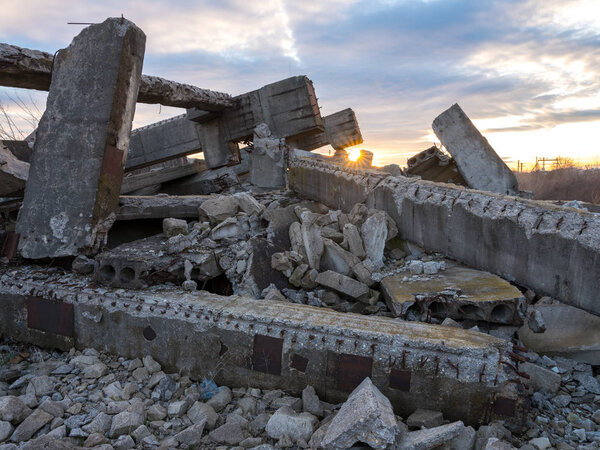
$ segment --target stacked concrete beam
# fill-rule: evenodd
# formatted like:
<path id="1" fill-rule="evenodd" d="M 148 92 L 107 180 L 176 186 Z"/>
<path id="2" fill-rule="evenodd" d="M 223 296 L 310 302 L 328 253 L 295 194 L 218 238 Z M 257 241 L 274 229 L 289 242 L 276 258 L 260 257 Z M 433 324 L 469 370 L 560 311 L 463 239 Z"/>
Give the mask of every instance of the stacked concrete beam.
<path id="1" fill-rule="evenodd" d="M 514 195 L 519 195 L 518 182 L 514 174 L 494 150 L 485 138 L 477 129 L 457 103 L 445 111 L 434 120 L 432 127 L 436 135 L 444 146 L 452 155 L 462 176 L 471 188 L 503 194 Z"/>
<path id="2" fill-rule="evenodd" d="M 100 24 L 87 27 L 75 38 L 70 46 L 60 51 L 55 60 L 47 106 L 39 125 L 28 181 L 16 231 L 20 234 L 19 250 L 25 258 L 61 257 L 96 250 L 105 243 L 106 234 L 115 219 L 132 122 L 144 55 L 145 34 L 131 22 L 120 18 L 111 18 Z"/>
<path id="3" fill-rule="evenodd" d="M 296 76 L 267 85 L 257 90 L 235 97 L 236 106 L 221 113 L 209 113 L 196 109 L 188 110 L 187 115 L 189 119 L 201 124 L 202 130 L 200 137 L 201 145 L 208 168 L 215 168 L 239 162 L 238 142 L 252 139 L 254 130 L 260 123 L 266 123 L 274 136 L 289 139 L 297 139 L 303 136 L 322 132 L 324 128 L 312 82 L 306 76 Z"/>
<path id="4" fill-rule="evenodd" d="M 137 102 L 153 104 L 159 103 L 168 106 L 187 108 L 195 107 L 210 111 L 219 111 L 234 106 L 234 102 L 229 94 L 199 88 L 191 85 L 179 83 L 154 76 L 142 75 L 137 98 Z M 5 86 L 49 91 L 51 84 L 52 70 L 54 57 L 50 54 L 42 51 L 28 49 L 0 42 L 0 85 Z"/>
<path id="5" fill-rule="evenodd" d="M 596 276 L 600 271 L 600 216 L 583 210 L 550 205 L 545 202 L 529 200 L 403 177 L 386 176 L 380 172 L 352 170 L 314 160 L 292 160 L 290 175 L 290 188 L 308 198 L 319 201 L 333 208 L 349 211 L 355 203 L 365 202 L 370 207 L 386 211 L 395 220 L 401 237 L 478 269 L 494 273 L 506 279 L 600 316 L 600 277 Z"/>
<path id="6" fill-rule="evenodd" d="M 513 369 L 512 344 L 485 334 L 459 329 L 373 316 L 369 317 L 290 303 L 266 301 L 235 296 L 222 297 L 201 291 L 185 294 L 180 289 L 163 287 L 157 292 L 92 288 L 88 278 L 46 269 L 0 267 L 0 333 L 22 341 L 65 349 L 94 347 L 130 358 L 140 357 L 149 354 L 169 372 L 188 374 L 200 378 L 211 372 L 217 373 L 216 383 L 234 387 L 249 385 L 264 389 L 280 389 L 298 394 L 308 385 L 313 386 L 321 398 L 333 403 L 341 402 L 367 376 L 391 400 L 397 414 L 406 417 L 418 407 L 442 411 L 445 418 L 479 424 L 498 418 L 518 423 L 527 396 L 520 389 L 520 377 Z"/>

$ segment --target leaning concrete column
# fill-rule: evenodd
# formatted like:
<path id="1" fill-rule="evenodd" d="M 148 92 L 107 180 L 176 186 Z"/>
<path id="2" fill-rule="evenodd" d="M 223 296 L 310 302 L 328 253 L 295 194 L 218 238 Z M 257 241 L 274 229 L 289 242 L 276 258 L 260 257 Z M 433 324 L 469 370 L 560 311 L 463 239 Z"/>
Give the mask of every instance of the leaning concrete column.
<path id="1" fill-rule="evenodd" d="M 477 129 L 457 103 L 445 111 L 434 120 L 432 126 L 433 130 L 440 141 L 453 156 L 457 164 L 459 171 L 470 187 L 475 189 L 493 192 L 501 194 L 515 195 L 519 194 L 518 182 L 514 174 L 494 150 L 487 140 Z"/>
<path id="2" fill-rule="evenodd" d="M 107 231 L 115 220 L 123 174 L 123 170 L 139 86 L 145 46 L 145 34 L 130 21 L 119 18 L 109 18 L 105 22 L 85 28 L 66 49 L 60 50 L 55 60 L 47 106 L 39 125 L 28 181 L 16 231 L 20 234 L 19 250 L 25 258 L 58 257 L 93 251 L 104 243 Z"/>

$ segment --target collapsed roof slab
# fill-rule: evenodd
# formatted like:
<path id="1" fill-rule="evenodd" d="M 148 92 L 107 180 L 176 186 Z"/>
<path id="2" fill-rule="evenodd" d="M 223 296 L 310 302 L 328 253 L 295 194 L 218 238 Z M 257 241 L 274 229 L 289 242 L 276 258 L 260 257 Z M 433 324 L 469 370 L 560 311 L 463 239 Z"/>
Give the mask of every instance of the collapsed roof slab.
<path id="1" fill-rule="evenodd" d="M 294 139 L 307 135 L 324 132 L 324 127 L 312 81 L 305 76 L 296 76 L 264 86 L 257 90 L 234 97 L 235 107 L 219 113 L 209 113 L 196 109 L 188 109 L 187 118 L 201 124 L 202 131 L 200 137 L 202 150 L 208 167 L 215 168 L 240 162 L 237 150 L 230 144 L 252 139 L 255 127 L 262 123 L 266 123 L 274 136 L 281 138 Z"/>
<path id="2" fill-rule="evenodd" d="M 314 386 L 320 398 L 333 403 L 342 402 L 365 377 L 369 377 L 394 406 L 397 414 L 407 417 L 418 407 L 441 411 L 447 419 L 479 424 L 498 419 L 520 423 L 528 395 L 521 392 L 521 382 L 510 355 L 514 350 L 510 342 L 478 332 L 381 317 L 365 316 L 303 305 L 254 299 L 236 296 L 224 297 L 201 291 L 185 294 L 178 288 L 156 287 L 144 290 L 100 289 L 91 287 L 91 278 L 62 273 L 58 270 L 30 267 L 0 268 L 0 333 L 21 341 L 63 349 L 92 347 L 130 358 L 151 355 L 168 372 L 182 373 L 200 378 L 216 372 L 215 382 L 233 387 L 250 385 L 262 389 L 279 389 L 298 394 L 308 385 Z"/>
<path id="3" fill-rule="evenodd" d="M 519 195 L 518 182 L 515 175 L 508 167 L 474 125 L 457 103 L 434 119 L 432 126 L 433 130 L 444 146 L 452 155 L 462 176 L 471 188 L 503 194 L 514 195 Z"/>
<path id="4" fill-rule="evenodd" d="M 209 111 L 219 111 L 233 106 L 234 102 L 229 94 L 209 90 L 186 84 L 176 82 L 153 76 L 142 75 L 137 96 L 137 102 L 185 108 L 197 107 Z M 54 56 L 49 53 L 20 47 L 0 42 L 0 86 L 14 87 L 47 91 L 50 89 Z"/>
<path id="5" fill-rule="evenodd" d="M 386 211 L 395 220 L 401 237 L 475 268 L 494 273 L 507 280 L 532 289 L 537 293 L 551 296 L 561 301 L 599 315 L 600 269 L 600 215 L 577 209 L 550 205 L 543 202 L 473 190 L 457 186 L 407 178 L 390 176 L 374 171 L 349 169 L 315 160 L 295 159 L 290 164 L 290 188 L 307 198 L 319 201 L 333 208 L 349 211 L 354 204 L 365 202 L 367 206 Z"/>
<path id="6" fill-rule="evenodd" d="M 411 310 L 418 314 L 429 311 L 431 316 L 442 320 L 448 317 L 455 319 L 466 319 L 513 325 L 523 324 L 518 312 L 523 312 L 525 304 L 524 296 L 518 289 L 502 278 L 489 273 L 472 269 L 446 261 L 446 269 L 435 274 L 407 277 L 408 273 L 401 273 L 384 278 L 381 282 L 381 290 L 388 306 L 395 316 L 406 318 Z"/>
<path id="7" fill-rule="evenodd" d="M 16 230 L 20 234 L 19 249 L 23 257 L 33 259 L 74 255 L 96 249 L 105 243 L 106 234 L 115 219 L 123 172 L 124 157 L 129 146 L 129 139 L 145 49 L 145 35 L 134 23 L 120 18 L 109 18 L 103 23 L 85 28 L 73 41 L 70 46 L 58 52 L 54 65 L 46 110 L 39 124 L 28 180 Z"/>

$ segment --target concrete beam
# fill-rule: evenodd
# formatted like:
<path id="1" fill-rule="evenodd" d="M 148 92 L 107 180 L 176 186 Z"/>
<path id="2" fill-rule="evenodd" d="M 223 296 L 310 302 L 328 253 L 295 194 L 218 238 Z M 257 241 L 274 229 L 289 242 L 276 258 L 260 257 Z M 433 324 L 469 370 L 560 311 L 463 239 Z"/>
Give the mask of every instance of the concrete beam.
<path id="1" fill-rule="evenodd" d="M 52 82 L 45 113 L 40 121 L 24 199 L 15 231 L 20 234 L 19 249 L 24 258 L 52 258 L 93 251 L 105 244 L 106 234 L 115 219 L 123 173 L 124 157 L 129 146 L 129 138 L 143 60 L 145 44 L 145 34 L 131 22 L 118 18 L 111 18 L 100 24 L 85 28 L 66 49 L 59 52 L 54 63 Z"/>
<path id="2" fill-rule="evenodd" d="M 185 294 L 178 288 L 162 287 L 158 290 L 93 289 L 90 278 L 61 273 L 57 270 L 31 267 L 0 267 L 0 333 L 20 341 L 64 349 L 93 347 L 129 358 L 151 355 L 168 372 L 175 372 L 201 378 L 211 372 L 217 374 L 215 382 L 229 386 L 252 386 L 264 389 L 281 389 L 291 393 L 299 393 L 308 385 L 313 386 L 321 398 L 333 403 L 341 402 L 367 375 L 390 400 L 397 414 L 407 417 L 418 407 L 442 411 L 445 418 L 476 425 L 497 419 L 520 423 L 527 395 L 521 392 L 519 376 L 513 371 L 512 344 L 482 333 L 415 322 L 406 322 L 383 317 L 357 315 L 290 303 L 251 299 L 237 296 L 222 297 L 202 291 Z"/>
<path id="3" fill-rule="evenodd" d="M 354 111 L 350 108 L 348 108 L 327 116 L 323 117 L 324 132 L 317 133 L 299 138 L 299 139 L 288 142 L 291 147 L 309 151 L 325 146 L 329 144 L 335 149 L 343 149 L 363 143 L 362 135 Z"/>
<path id="4" fill-rule="evenodd" d="M 308 198 L 319 201 L 333 208 L 348 211 L 354 204 L 364 202 L 370 207 L 388 212 L 395 221 L 401 237 L 475 268 L 491 272 L 511 281 L 600 316 L 600 278 L 594 275 L 600 272 L 600 216 L 586 211 L 550 205 L 545 202 L 529 200 L 403 177 L 387 176 L 376 171 L 359 171 L 310 160 L 292 160 L 290 174 L 290 188 Z"/>
<path id="5" fill-rule="evenodd" d="M 436 135 L 444 146 L 453 156 L 461 174 L 471 188 L 503 194 L 514 195 L 519 195 L 518 182 L 515 175 L 498 155 L 485 138 L 477 129 L 457 103 L 438 116 L 433 122 L 432 127 Z"/>
<path id="6" fill-rule="evenodd" d="M 274 136 L 289 139 L 298 139 L 304 136 L 323 132 L 324 128 L 312 82 L 305 76 L 296 76 L 267 85 L 257 90 L 234 97 L 237 106 L 219 114 L 206 112 L 196 109 L 188 109 L 187 118 L 202 125 L 202 135 L 206 141 L 201 143 L 208 168 L 215 168 L 229 164 L 239 157 L 230 144 L 252 139 L 255 127 L 262 123 L 266 123 Z"/>
<path id="7" fill-rule="evenodd" d="M 127 194 L 146 187 L 185 177 L 199 173 L 206 170 L 206 165 L 203 160 L 195 159 L 190 159 L 180 164 L 169 167 L 163 163 L 145 168 L 142 173 L 133 173 L 125 175 L 121 189 L 121 194 Z"/>
<path id="8" fill-rule="evenodd" d="M 168 106 L 187 108 L 195 107 L 209 111 L 219 111 L 233 106 L 234 102 L 229 94 L 199 88 L 191 85 L 179 83 L 154 76 L 142 75 L 137 98 L 137 102 L 153 104 L 159 103 Z M 14 87 L 47 91 L 50 89 L 54 56 L 49 53 L 24 48 L 0 42 L 0 86 Z"/>
<path id="9" fill-rule="evenodd" d="M 407 169 L 406 173 L 411 176 L 420 176 L 422 179 L 436 182 L 451 183 L 466 186 L 468 185 L 460 173 L 454 159 L 449 157 L 439 150 L 436 146 L 432 146 L 408 159 L 407 164 Z"/>
<path id="10" fill-rule="evenodd" d="M 150 219 L 178 218 L 183 219 L 198 219 L 198 209 L 204 201 L 211 197 L 207 195 L 190 195 L 186 196 L 120 196 L 119 209 L 117 213 L 117 220 L 127 221 L 127 220 Z"/>

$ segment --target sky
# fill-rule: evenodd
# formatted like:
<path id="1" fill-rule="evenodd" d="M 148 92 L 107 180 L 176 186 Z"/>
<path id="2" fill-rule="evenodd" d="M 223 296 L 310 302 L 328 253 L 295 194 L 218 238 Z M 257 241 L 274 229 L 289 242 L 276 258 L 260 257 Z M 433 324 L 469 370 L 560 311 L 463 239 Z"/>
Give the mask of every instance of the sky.
<path id="1" fill-rule="evenodd" d="M 581 162 L 600 162 L 600 0 L 333 0 L 305 1 L 265 0 L 196 0 L 94 1 L 76 0 L 4 0 L 0 22 L 0 42 L 51 52 L 67 46 L 82 27 L 67 22 L 100 22 L 110 16 L 124 16 L 138 25 L 147 36 L 143 73 L 237 95 L 294 75 L 306 75 L 313 81 L 323 116 L 351 106 L 355 111 L 365 142 L 359 146 L 375 153 L 375 164 L 405 164 L 408 157 L 438 142 L 430 127 L 435 117 L 457 102 L 507 163 L 514 168 L 518 160 L 530 163 L 537 157 L 567 156 Z M 15 97 L 44 110 L 46 93 L 0 87 L 0 102 L 10 114 L 20 114 L 13 101 Z M 137 104 L 134 128 L 184 112 L 175 108 Z"/>

